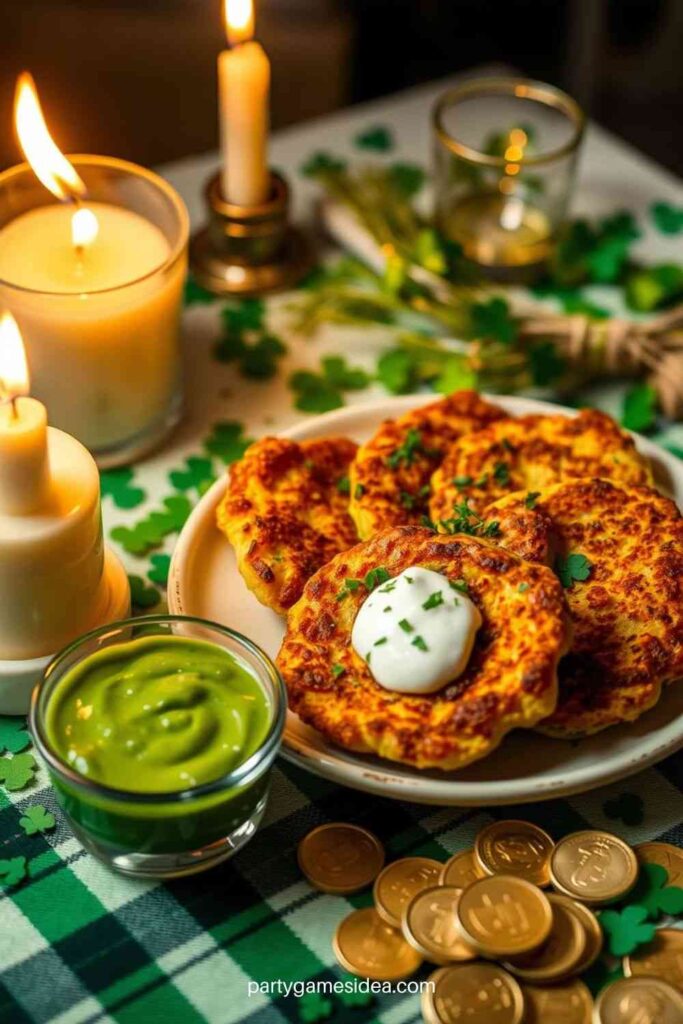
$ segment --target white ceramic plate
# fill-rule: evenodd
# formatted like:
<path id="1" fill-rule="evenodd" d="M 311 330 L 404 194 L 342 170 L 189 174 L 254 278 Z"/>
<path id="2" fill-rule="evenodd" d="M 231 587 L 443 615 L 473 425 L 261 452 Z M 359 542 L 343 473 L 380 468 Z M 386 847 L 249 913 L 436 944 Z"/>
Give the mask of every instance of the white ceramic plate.
<path id="1" fill-rule="evenodd" d="M 546 799 L 584 791 L 617 780 L 657 762 L 683 746 L 683 685 L 668 688 L 656 708 L 631 725 L 616 727 L 577 743 L 555 740 L 524 730 L 509 735 L 498 750 L 482 761 L 457 772 L 420 771 L 372 757 L 354 754 L 332 745 L 290 711 L 284 735 L 283 755 L 289 760 L 318 775 L 352 787 L 388 797 L 442 805 L 497 805 Z M 284 620 L 257 602 L 238 573 L 232 549 L 215 524 L 215 511 L 227 484 L 222 478 L 205 494 L 184 527 L 172 559 L 167 592 L 172 613 L 193 615 L 224 624 L 252 638 L 274 658 L 284 633 Z M 395 417 L 434 398 L 423 395 L 387 399 L 369 405 L 347 408 L 305 421 L 284 434 L 296 441 L 343 434 L 360 443 L 372 435 L 383 418 Z M 654 464 L 658 485 L 683 507 L 683 463 L 640 436 L 637 446 Z M 571 409 L 523 398 L 494 396 L 490 399 L 514 415 L 538 412 L 573 414 Z"/>

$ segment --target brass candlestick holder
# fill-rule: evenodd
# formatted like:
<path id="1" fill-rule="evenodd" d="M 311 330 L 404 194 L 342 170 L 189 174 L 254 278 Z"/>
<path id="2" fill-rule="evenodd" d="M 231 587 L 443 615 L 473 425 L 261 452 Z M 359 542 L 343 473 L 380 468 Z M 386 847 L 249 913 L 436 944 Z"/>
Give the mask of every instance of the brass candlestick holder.
<path id="1" fill-rule="evenodd" d="M 199 285 L 216 294 L 248 297 L 286 289 L 296 284 L 310 269 L 313 261 L 311 249 L 304 235 L 289 222 L 289 188 L 285 178 L 271 170 L 271 190 L 269 199 L 259 206 L 247 207 L 231 203 L 222 197 L 220 176 L 216 174 L 207 184 L 205 194 L 209 212 L 209 223 L 192 238 L 190 246 L 190 261 L 193 274 Z"/>

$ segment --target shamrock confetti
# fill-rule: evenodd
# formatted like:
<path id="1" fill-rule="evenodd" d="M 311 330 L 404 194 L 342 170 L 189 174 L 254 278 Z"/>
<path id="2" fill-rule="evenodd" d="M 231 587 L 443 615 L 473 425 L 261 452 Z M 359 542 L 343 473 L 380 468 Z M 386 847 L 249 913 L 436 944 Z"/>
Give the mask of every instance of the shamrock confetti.
<path id="1" fill-rule="evenodd" d="M 130 486 L 134 476 L 133 470 L 129 468 L 118 468 L 120 469 L 105 470 L 100 473 L 101 490 L 102 496 L 110 496 L 116 507 L 123 509 L 132 509 L 143 503 L 146 497 L 145 491 L 138 487 Z"/>
<path id="2" fill-rule="evenodd" d="M 56 819 L 43 805 L 35 804 L 26 809 L 19 821 L 20 826 L 28 837 L 34 835 L 52 830 L 56 824 Z"/>
<path id="3" fill-rule="evenodd" d="M 300 997 L 298 1001 L 298 1015 L 300 1020 L 306 1024 L 316 1024 L 316 1022 L 327 1019 L 333 1014 L 333 1004 L 331 1000 L 326 998 L 319 992 L 310 992 Z"/>
<path id="4" fill-rule="evenodd" d="M 31 738 L 25 727 L 25 723 L 20 719 L 12 717 L 0 717 L 0 754 L 7 752 L 14 754 L 19 753 L 27 748 L 31 742 Z"/>
<path id="5" fill-rule="evenodd" d="M 222 362 L 237 362 L 240 373 L 245 377 L 263 380 L 272 378 L 276 374 L 278 361 L 287 351 L 286 345 L 275 335 L 263 332 L 254 342 L 247 342 L 243 336 L 227 335 L 216 343 L 213 352 L 215 358 Z"/>
<path id="6" fill-rule="evenodd" d="M 683 913 L 683 888 L 667 885 L 669 877 L 667 870 L 659 864 L 645 864 L 641 868 L 637 884 L 629 895 L 629 900 L 636 904 L 645 908 L 650 918 L 656 921 L 663 914 L 677 916 Z"/>
<path id="7" fill-rule="evenodd" d="M 507 301 L 500 297 L 495 297 L 485 302 L 474 303 L 471 311 L 472 331 L 473 337 L 499 341 L 505 344 L 510 344 L 515 341 L 518 333 L 518 327 L 511 315 Z"/>
<path id="8" fill-rule="evenodd" d="M 600 923 L 606 935 L 609 951 L 615 956 L 620 957 L 625 956 L 635 951 L 639 946 L 649 943 L 653 939 L 655 932 L 655 926 L 647 921 L 648 911 L 644 906 L 630 905 L 620 911 L 612 910 L 604 910 L 600 916 Z"/>
<path id="9" fill-rule="evenodd" d="M 218 458 L 226 465 L 240 459 L 248 447 L 253 443 L 253 439 L 243 436 L 243 425 L 237 421 L 221 421 L 214 424 L 211 433 L 204 442 L 204 447 L 209 454 Z"/>
<path id="10" fill-rule="evenodd" d="M 189 275 L 185 283 L 183 299 L 185 306 L 189 307 L 195 305 L 207 305 L 217 301 L 217 296 L 203 288 Z"/>
<path id="11" fill-rule="evenodd" d="M 596 320 L 605 319 L 611 315 L 609 310 L 596 304 L 585 298 L 580 289 L 576 287 L 563 286 L 547 278 L 532 287 L 533 294 L 539 298 L 555 298 L 566 313 L 575 314 L 582 314 Z"/>
<path id="12" fill-rule="evenodd" d="M 160 595 L 156 587 L 151 587 L 146 585 L 144 579 L 137 575 L 128 575 L 131 593 L 131 602 L 134 608 L 141 609 L 147 609 L 156 606 L 160 600 Z"/>
<path id="13" fill-rule="evenodd" d="M 653 222 L 660 232 L 664 234 L 674 235 L 683 231 L 683 207 L 676 207 L 664 201 L 660 201 L 652 204 L 650 210 Z"/>
<path id="14" fill-rule="evenodd" d="M 226 304 L 222 309 L 221 316 L 226 333 L 231 335 L 240 334 L 248 330 L 258 330 L 263 329 L 266 309 L 264 300 L 256 298 L 246 298 Z"/>
<path id="15" fill-rule="evenodd" d="M 638 432 L 642 432 L 650 429 L 655 425 L 657 406 L 657 392 L 653 387 L 647 384 L 640 384 L 631 388 L 624 397 L 621 423 L 626 428 Z"/>
<path id="16" fill-rule="evenodd" d="M 314 177 L 327 174 L 343 172 L 346 168 L 346 163 L 339 158 L 326 152 L 321 151 L 313 154 L 300 168 L 300 173 L 305 177 Z"/>
<path id="17" fill-rule="evenodd" d="M 171 558 L 169 554 L 153 554 L 150 559 L 151 567 L 147 574 L 149 580 L 163 587 L 167 587 Z"/>
<path id="18" fill-rule="evenodd" d="M 187 497 L 183 495 L 174 495 L 163 500 L 161 509 L 155 510 L 133 527 L 123 526 L 115 527 L 109 535 L 131 554 L 144 555 L 150 550 L 161 545 L 165 537 L 180 530 L 189 516 L 192 506 Z"/>
<path id="19" fill-rule="evenodd" d="M 426 177 L 425 171 L 418 165 L 405 162 L 397 162 L 389 167 L 389 172 L 391 184 L 405 199 L 410 198 L 417 194 L 423 187 Z"/>
<path id="20" fill-rule="evenodd" d="M 379 357 L 377 365 L 377 379 L 391 394 L 408 394 L 415 390 L 417 383 L 414 361 L 410 354 L 405 349 L 394 348 L 386 351 Z"/>
<path id="21" fill-rule="evenodd" d="M 606 801 L 603 808 L 605 814 L 608 818 L 621 821 L 628 826 L 635 826 L 641 824 L 644 819 L 644 804 L 642 798 L 636 794 L 629 792 L 620 794 L 617 798 Z M 634 902 L 642 902 L 638 900 Z"/>
<path id="22" fill-rule="evenodd" d="M 215 480 L 213 465 L 210 459 L 202 456 L 190 456 L 186 459 L 184 468 L 170 471 L 169 476 L 170 483 L 176 490 L 185 492 L 194 489 L 201 496 Z"/>
<path id="23" fill-rule="evenodd" d="M 585 581 L 589 577 L 592 566 L 588 559 L 584 555 L 577 553 L 572 553 L 565 558 L 557 557 L 554 568 L 557 575 L 564 588 L 567 589 L 571 587 L 574 581 Z"/>
<path id="24" fill-rule="evenodd" d="M 377 125 L 366 130 L 358 134 L 354 139 L 355 145 L 359 148 L 383 153 L 391 151 L 394 147 L 395 143 L 391 130 L 387 126 Z"/>
<path id="25" fill-rule="evenodd" d="M 37 768 L 37 762 L 31 753 L 18 753 L 11 757 L 0 757 L 0 780 L 8 791 L 16 791 L 25 788 L 34 778 L 34 773 Z"/>
<path id="26" fill-rule="evenodd" d="M 26 858 L 22 856 L 9 859 L 0 859 L 0 886 L 6 889 L 12 887 L 20 882 L 26 877 L 27 871 L 27 863 Z"/>
<path id="27" fill-rule="evenodd" d="M 329 356 L 322 359 L 320 374 L 305 370 L 295 372 L 289 379 L 289 386 L 295 394 L 295 407 L 301 411 L 315 413 L 325 412 L 344 405 L 343 391 L 364 389 L 370 382 L 370 377 L 364 370 L 347 366 L 345 358 L 336 356 Z"/>

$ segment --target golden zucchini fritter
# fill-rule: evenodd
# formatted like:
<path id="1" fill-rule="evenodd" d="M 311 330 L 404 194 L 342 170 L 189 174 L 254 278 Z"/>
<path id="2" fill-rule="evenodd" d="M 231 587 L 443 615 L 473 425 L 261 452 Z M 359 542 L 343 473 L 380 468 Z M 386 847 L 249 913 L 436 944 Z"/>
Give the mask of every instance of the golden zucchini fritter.
<path id="1" fill-rule="evenodd" d="M 647 460 L 636 451 L 633 439 L 618 427 L 611 417 L 596 410 L 583 410 L 576 417 L 539 415 L 530 415 L 493 424 L 478 432 L 469 434 L 453 444 L 431 480 L 430 516 L 435 522 L 450 519 L 455 505 L 466 500 L 472 508 L 480 510 L 490 503 L 516 491 L 540 491 L 562 480 L 586 477 L 602 477 L 629 485 L 649 484 L 653 481 Z"/>
<path id="2" fill-rule="evenodd" d="M 358 447 L 346 438 L 329 438 L 298 443 L 283 438 L 267 437 L 250 446 L 241 460 L 231 466 L 226 493 L 217 510 L 217 523 L 234 548 L 240 573 L 260 602 L 283 614 L 299 599 L 307 579 L 331 558 L 357 542 L 355 527 L 348 513 L 348 469 Z"/>
<path id="3" fill-rule="evenodd" d="M 555 567 L 566 586 L 565 593 L 575 632 L 571 650 L 559 665 L 560 693 L 557 710 L 539 726 L 539 731 L 566 738 L 592 733 L 623 721 L 633 721 L 657 702 L 662 686 L 683 676 L 683 519 L 675 504 L 649 487 L 626 487 L 604 479 L 568 481 L 543 492 L 535 501 L 535 511 L 550 518 Z M 524 495 L 513 495 L 488 508 L 485 516 L 506 515 L 524 503 Z M 514 527 L 508 517 L 505 544 L 514 551 L 516 544 Z M 526 521 L 519 519 L 519 550 L 527 550 Z"/>
<path id="4" fill-rule="evenodd" d="M 477 430 L 506 415 L 502 410 L 486 402 L 473 391 L 461 391 L 412 411 L 395 420 L 385 420 L 375 435 L 360 447 L 351 468 L 351 497 L 350 512 L 356 523 L 359 537 L 363 539 L 370 537 L 380 530 L 399 525 L 419 524 L 423 515 L 428 511 L 430 477 L 452 443 L 466 433 Z"/>
<path id="5" fill-rule="evenodd" d="M 532 726 L 552 712 L 557 698 L 556 669 L 559 658 L 567 648 L 570 631 L 561 584 L 546 566 L 531 564 L 485 540 L 465 535 L 445 536 L 418 527 L 401 527 L 386 531 L 340 555 L 317 572 L 306 584 L 302 598 L 288 613 L 286 634 L 277 661 L 288 690 L 290 707 L 332 742 L 357 752 L 372 753 L 420 768 L 457 769 L 490 753 L 511 728 Z M 411 566 L 422 566 L 441 573 L 453 581 L 465 581 L 468 594 L 480 610 L 483 619 L 470 661 L 460 679 L 430 695 L 408 695 L 381 688 L 350 644 L 354 618 L 368 593 L 365 582 L 339 599 L 348 578 L 364 580 L 369 571 L 382 566 L 392 578 Z"/>

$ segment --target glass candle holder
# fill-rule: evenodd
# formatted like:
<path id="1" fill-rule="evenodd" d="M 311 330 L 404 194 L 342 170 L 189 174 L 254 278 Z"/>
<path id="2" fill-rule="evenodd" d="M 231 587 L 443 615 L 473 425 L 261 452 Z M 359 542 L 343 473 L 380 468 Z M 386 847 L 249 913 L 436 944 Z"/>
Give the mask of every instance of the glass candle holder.
<path id="1" fill-rule="evenodd" d="M 524 276 L 524 272 L 542 265 L 550 253 L 560 227 L 566 219 L 574 183 L 577 159 L 586 121 L 576 101 L 555 87 L 534 81 L 499 78 L 472 80 L 443 94 L 434 107 L 435 222 L 444 236 L 460 245 L 466 257 L 480 265 L 493 277 Z"/>
<path id="2" fill-rule="evenodd" d="M 181 198 L 166 181 L 142 167 L 114 158 L 81 155 L 69 157 L 87 189 L 83 205 L 96 214 L 95 238 L 78 246 L 73 227 L 74 204 L 56 202 L 26 163 L 0 174 L 0 308 L 8 308 L 18 321 L 26 347 L 34 396 L 46 404 L 51 424 L 78 438 L 95 456 L 101 467 L 124 464 L 153 448 L 177 422 L 182 410 L 180 319 L 183 285 L 186 273 L 189 218 Z"/>
<path id="3" fill-rule="evenodd" d="M 271 660 L 247 638 L 227 628 L 195 618 L 180 616 L 151 616 L 128 620 L 95 630 L 69 646 L 52 661 L 32 694 L 30 726 L 34 741 L 45 762 L 60 805 L 78 839 L 88 851 L 122 874 L 151 878 L 169 878 L 203 871 L 232 856 L 254 835 L 265 809 L 272 765 L 280 744 L 286 713 L 286 696 L 283 682 Z M 211 643 L 229 654 L 262 688 L 269 711 L 268 726 L 257 748 L 229 774 L 186 790 L 169 792 L 132 791 L 106 785 L 75 770 L 52 741 L 49 708 L 57 687 L 69 672 L 103 650 L 147 637 L 160 638 L 179 637 Z M 168 707 L 160 709 L 152 725 L 161 744 L 173 735 L 174 724 L 160 721 L 168 712 Z M 200 714 L 196 719 L 183 717 L 179 746 L 205 727 Z M 89 716 L 93 710 L 84 709 L 83 716 Z"/>

